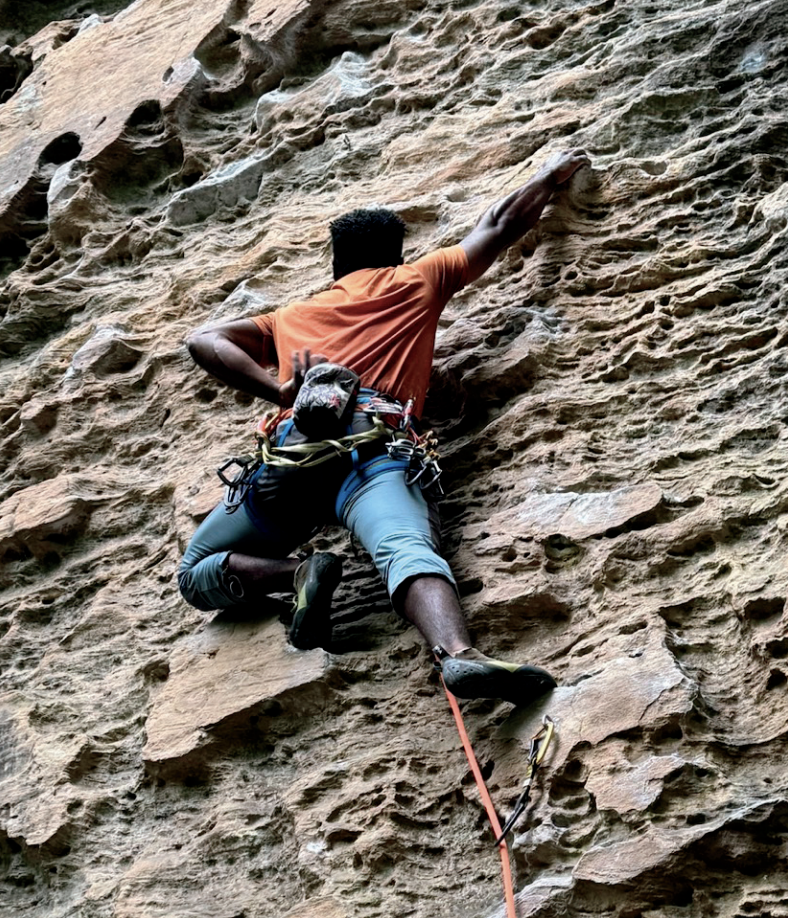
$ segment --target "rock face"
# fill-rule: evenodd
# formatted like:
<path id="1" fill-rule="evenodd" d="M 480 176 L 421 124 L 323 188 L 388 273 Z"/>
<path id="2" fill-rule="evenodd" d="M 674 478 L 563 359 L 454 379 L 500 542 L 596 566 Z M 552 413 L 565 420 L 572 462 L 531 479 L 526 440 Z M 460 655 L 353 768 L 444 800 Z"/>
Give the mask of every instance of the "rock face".
<path id="1" fill-rule="evenodd" d="M 558 735 L 512 843 L 519 916 L 786 916 L 788 788 L 784 764 L 787 731 L 788 329 L 787 2 L 614 0 L 385 2 L 366 0 L 108 0 L 95 3 L 3 4 L 0 25 L 0 434 L 3 473 L 0 515 L 0 898 L 3 914 L 47 918 L 405 918 L 485 918 L 503 914 L 498 859 L 446 705 L 418 635 L 392 613 L 377 577 L 338 530 L 316 540 L 344 554 L 347 576 L 338 594 L 335 652 L 296 653 L 286 645 L 281 604 L 219 616 L 190 609 L 179 597 L 173 574 L 188 535 L 221 494 L 212 470 L 228 455 L 249 451 L 254 420 L 266 407 L 220 386 L 192 365 L 181 341 L 194 326 L 271 309 L 330 283 L 327 221 L 352 207 L 379 201 L 407 219 L 409 257 L 461 239 L 487 204 L 522 182 L 552 150 L 583 145 L 595 164 L 555 198 L 537 229 L 448 306 L 441 324 L 427 415 L 441 436 L 449 495 L 443 506 L 446 545 L 480 649 L 549 667 L 562 686 L 533 710 L 481 701 L 465 705 L 469 730 L 503 816 L 519 793 L 530 737 L 549 712 Z"/>

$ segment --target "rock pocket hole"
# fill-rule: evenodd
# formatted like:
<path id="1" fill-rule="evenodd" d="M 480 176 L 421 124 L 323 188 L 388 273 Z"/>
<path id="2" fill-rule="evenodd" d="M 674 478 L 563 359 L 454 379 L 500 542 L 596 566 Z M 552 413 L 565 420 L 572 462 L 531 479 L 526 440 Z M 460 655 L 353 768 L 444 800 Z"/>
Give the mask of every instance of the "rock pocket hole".
<path id="1" fill-rule="evenodd" d="M 744 613 L 746 617 L 757 624 L 762 624 L 771 620 L 775 620 L 781 617 L 783 613 L 785 602 L 784 598 L 760 598 L 751 601 L 746 604 L 744 608 Z"/>
<path id="2" fill-rule="evenodd" d="M 552 562 L 565 563 L 577 557 L 581 552 L 580 546 L 568 538 L 560 534 L 553 534 L 546 539 L 543 544 L 545 554 Z"/>
<path id="3" fill-rule="evenodd" d="M 503 9 L 499 12 L 496 18 L 498 22 L 508 22 L 512 21 L 521 15 L 520 7 L 514 6 Z"/>
<path id="4" fill-rule="evenodd" d="M 770 642 L 767 646 L 767 650 L 772 657 L 776 659 L 785 659 L 788 655 L 788 639 L 779 640 Z"/>
<path id="5" fill-rule="evenodd" d="M 32 63 L 31 56 L 15 53 L 6 46 L 0 50 L 0 103 L 5 102 L 12 97 L 32 70 Z"/>
<path id="6" fill-rule="evenodd" d="M 157 100 L 146 100 L 138 105 L 134 110 L 126 123 L 126 128 L 137 128 L 146 127 L 154 125 L 158 126 L 162 118 L 162 112 L 160 104 Z"/>
<path id="7" fill-rule="evenodd" d="M 48 164 L 59 165 L 77 158 L 82 150 L 82 144 L 78 135 L 73 132 L 66 132 L 50 142 L 44 149 L 39 158 L 39 166 Z"/>

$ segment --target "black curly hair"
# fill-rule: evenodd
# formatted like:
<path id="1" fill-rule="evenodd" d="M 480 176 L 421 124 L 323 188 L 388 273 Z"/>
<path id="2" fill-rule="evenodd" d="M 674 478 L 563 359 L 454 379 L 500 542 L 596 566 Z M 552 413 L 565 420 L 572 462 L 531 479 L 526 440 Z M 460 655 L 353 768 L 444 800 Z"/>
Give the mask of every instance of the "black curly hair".
<path id="1" fill-rule="evenodd" d="M 382 208 L 354 210 L 341 216 L 330 224 L 333 253 L 333 271 L 335 280 L 359 269 L 395 266 L 402 263 L 402 247 L 406 224 L 392 211 Z"/>

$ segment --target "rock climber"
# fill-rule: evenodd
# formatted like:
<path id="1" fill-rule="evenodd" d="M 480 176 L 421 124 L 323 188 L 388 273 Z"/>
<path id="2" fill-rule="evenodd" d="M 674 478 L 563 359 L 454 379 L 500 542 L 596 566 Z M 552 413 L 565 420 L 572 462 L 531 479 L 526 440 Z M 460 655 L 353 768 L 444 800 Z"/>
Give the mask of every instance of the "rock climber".
<path id="1" fill-rule="evenodd" d="M 460 698 L 492 697 L 524 705 L 555 687 L 553 677 L 535 666 L 493 660 L 474 648 L 461 610 L 451 569 L 440 553 L 436 509 L 417 483 L 408 485 L 404 471 L 408 461 L 388 452 L 380 437 L 311 468 L 266 461 L 256 469 L 244 502 L 230 513 L 221 503 L 200 525 L 187 547 L 178 573 L 181 592 L 189 603 L 204 611 L 253 602 L 271 593 L 295 592 L 295 611 L 288 638 L 294 646 L 305 650 L 330 643 L 330 602 L 341 577 L 341 561 L 334 554 L 320 551 L 301 560 L 292 553 L 325 525 L 341 523 L 367 549 L 385 582 L 394 608 L 418 629 L 439 658 L 447 688 Z M 193 359 L 209 373 L 230 386 L 290 410 L 311 370 L 325 362 L 353 371 L 360 380 L 357 401 L 393 423 L 411 411 L 414 421 L 420 417 L 429 381 L 437 323 L 442 310 L 454 293 L 481 277 L 499 255 L 533 228 L 554 192 L 590 161 L 583 150 L 577 149 L 553 155 L 527 183 L 490 206 L 460 244 L 436 250 L 406 265 L 401 255 L 405 225 L 392 211 L 381 208 L 354 210 L 331 223 L 334 283 L 328 290 L 265 315 L 229 321 L 191 333 L 186 342 Z M 277 418 L 274 453 L 305 441 L 286 411 Z M 370 429 L 370 415 L 356 407 L 347 426 L 347 434 Z"/>

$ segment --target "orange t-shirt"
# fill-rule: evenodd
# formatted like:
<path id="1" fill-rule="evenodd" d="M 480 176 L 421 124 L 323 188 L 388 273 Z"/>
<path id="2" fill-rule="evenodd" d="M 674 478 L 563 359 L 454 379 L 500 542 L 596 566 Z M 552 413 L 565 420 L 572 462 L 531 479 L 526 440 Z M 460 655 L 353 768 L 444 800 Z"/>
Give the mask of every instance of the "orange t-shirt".
<path id="1" fill-rule="evenodd" d="M 280 383 L 292 377 L 292 352 L 306 348 L 356 372 L 363 386 L 388 394 L 403 402 L 414 398 L 414 414 L 420 418 L 429 382 L 438 318 L 449 299 L 467 283 L 468 263 L 464 250 L 459 245 L 436 250 L 410 264 L 352 272 L 336 281 L 331 288 L 304 301 L 297 301 L 273 312 L 252 318 L 266 337 L 262 363 L 269 366 L 278 363 Z"/>

